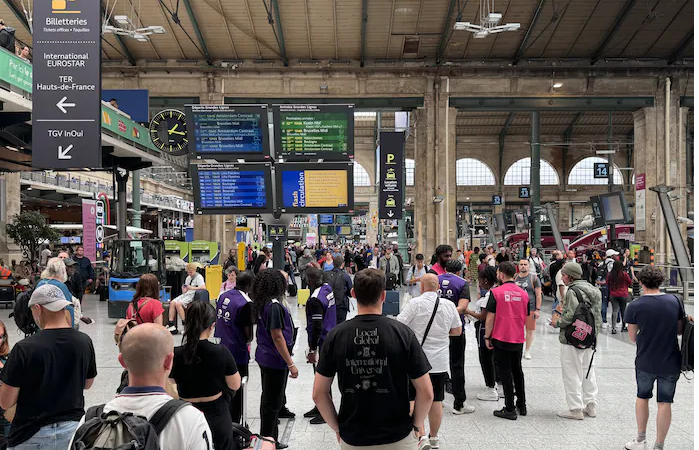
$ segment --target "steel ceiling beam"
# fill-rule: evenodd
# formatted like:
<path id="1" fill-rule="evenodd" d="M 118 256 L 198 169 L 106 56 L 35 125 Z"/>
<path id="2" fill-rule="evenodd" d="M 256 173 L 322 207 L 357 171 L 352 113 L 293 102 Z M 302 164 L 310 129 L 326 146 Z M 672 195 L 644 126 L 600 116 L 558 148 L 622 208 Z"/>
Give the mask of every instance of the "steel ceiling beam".
<path id="1" fill-rule="evenodd" d="M 682 54 L 686 49 L 693 41 L 693 28 L 682 40 L 679 44 L 673 51 L 668 59 L 668 64 L 672 64 L 676 62 L 680 58 Z"/>
<path id="2" fill-rule="evenodd" d="M 283 31 L 278 4 L 278 0 L 269 0 L 273 6 L 275 17 L 274 21 L 276 22 L 278 38 L 278 43 L 280 48 L 281 54 L 283 60 L 284 66 L 288 66 L 289 62 L 285 46 Z"/>
<path id="3" fill-rule="evenodd" d="M 362 16 L 361 31 L 361 35 L 360 66 L 364 68 L 365 60 L 366 35 L 367 24 L 368 18 L 368 0 L 362 0 Z"/>
<path id="4" fill-rule="evenodd" d="M 572 122 L 570 124 L 566 129 L 564 133 L 564 140 L 567 141 L 569 140 L 574 128 L 580 120 L 582 117 L 584 113 L 583 112 L 579 112 L 574 118 Z"/>
<path id="5" fill-rule="evenodd" d="M 482 111 L 532 111 L 537 110 L 560 111 L 634 111 L 641 108 L 654 106 L 654 97 L 512 97 L 508 98 L 502 97 L 449 97 L 449 105 L 463 110 Z"/>
<path id="6" fill-rule="evenodd" d="M 513 65 L 517 65 L 517 64 L 523 55 L 526 49 L 526 45 L 537 22 L 546 0 L 540 0 L 537 6 L 527 29 L 513 60 Z"/>
<path id="7" fill-rule="evenodd" d="M 449 6 L 446 18 L 444 24 L 443 29 L 440 40 L 436 57 L 436 62 L 439 66 L 440 63 L 448 42 L 448 38 L 450 35 L 450 28 L 451 18 L 456 5 L 457 0 L 450 0 Z"/>
<path id="8" fill-rule="evenodd" d="M 213 62 L 200 29 L 195 15 L 191 6 L 190 0 L 183 0 L 184 4 L 193 27 L 198 40 L 201 47 L 201 50 L 205 57 L 206 61 L 209 66 L 213 66 Z"/>
<path id="9" fill-rule="evenodd" d="M 626 18 L 637 2 L 637 0 L 627 0 L 625 4 L 615 19 L 611 27 L 607 31 L 591 58 L 591 64 L 595 64 L 602 56 L 602 53 L 611 40 L 614 35 L 619 29 Z"/>
<path id="10" fill-rule="evenodd" d="M 29 33 L 32 34 L 31 28 L 28 23 L 27 19 L 12 0 L 4 0 L 4 2 Z"/>
<path id="11" fill-rule="evenodd" d="M 127 46 L 122 36 L 114 34 L 114 35 L 124 55 L 128 61 L 132 66 L 137 66 L 136 59 Z M 110 25 L 118 29 L 118 25 L 110 15 L 109 20 Z M 100 0 L 101 14 L 103 16 L 105 15 L 104 6 Z M 11 0 L 5 0 L 6 3 L 13 1 Z"/>
<path id="12" fill-rule="evenodd" d="M 500 179 L 498 184 L 502 185 L 504 177 L 503 170 L 503 163 L 505 142 L 505 138 L 514 116 L 516 112 L 510 112 L 501 131 L 499 135 L 499 171 Z"/>

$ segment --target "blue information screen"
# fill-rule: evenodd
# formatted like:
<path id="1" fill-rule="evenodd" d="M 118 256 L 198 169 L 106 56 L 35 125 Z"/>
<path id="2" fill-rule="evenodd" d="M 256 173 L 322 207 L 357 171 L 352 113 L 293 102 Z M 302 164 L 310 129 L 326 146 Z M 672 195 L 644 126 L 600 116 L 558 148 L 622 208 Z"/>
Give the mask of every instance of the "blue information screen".
<path id="1" fill-rule="evenodd" d="M 320 216 L 319 214 L 319 223 L 322 224 L 333 224 L 334 222 L 334 216 L 332 215 L 325 215 L 321 214 Z"/>
<path id="2" fill-rule="evenodd" d="M 255 169 L 247 170 L 240 166 L 214 165 L 200 165 L 198 171 L 199 199 L 199 208 L 267 208 L 267 184 L 265 171 Z"/>
<path id="3" fill-rule="evenodd" d="M 206 105 L 191 105 L 188 110 L 188 126 L 191 130 L 190 153 L 208 155 L 212 156 L 217 159 L 224 154 L 232 158 L 263 157 L 269 155 L 267 111 L 266 107 L 260 106 Z"/>

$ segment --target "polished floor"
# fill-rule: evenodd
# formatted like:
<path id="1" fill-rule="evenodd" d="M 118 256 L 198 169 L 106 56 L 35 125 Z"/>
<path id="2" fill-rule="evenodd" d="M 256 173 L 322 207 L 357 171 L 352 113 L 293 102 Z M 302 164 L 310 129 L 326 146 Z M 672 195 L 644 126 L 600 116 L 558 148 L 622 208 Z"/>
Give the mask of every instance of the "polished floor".
<path id="1" fill-rule="evenodd" d="M 602 334 L 599 338 L 598 350 L 594 360 L 599 388 L 598 418 L 574 421 L 558 418 L 555 413 L 566 407 L 560 368 L 558 334 L 547 330 L 546 314 L 540 318 L 532 352 L 533 359 L 523 361 L 529 415 L 514 421 L 496 419 L 491 412 L 502 407 L 503 402 L 484 402 L 476 400 L 476 395 L 484 386 L 477 355 L 473 326 L 467 327 L 466 380 L 469 401 L 477 407 L 475 413 L 459 416 L 451 415 L 452 396 L 446 395 L 444 420 L 440 433 L 441 449 L 454 450 L 556 449 L 593 450 L 622 449 L 625 442 L 633 438 L 636 432 L 634 411 L 635 393 L 634 360 L 635 348 L 625 335 Z M 312 367 L 305 362 L 306 337 L 304 309 L 290 300 L 296 323 L 301 327 L 294 358 L 300 370 L 299 379 L 289 381 L 287 391 L 288 407 L 298 415 L 295 420 L 282 420 L 280 427 L 280 441 L 289 443 L 291 449 L 338 449 L 335 434 L 325 425 L 312 425 L 301 415 L 313 406 L 311 395 L 313 376 Z M 84 304 L 85 314 L 96 320 L 95 324 L 80 327 L 93 339 L 97 356 L 98 375 L 95 384 L 86 394 L 86 405 L 104 403 L 114 395 L 122 369 L 117 360 L 117 350 L 113 338 L 115 319 L 107 319 L 107 305 L 87 295 Z M 678 383 L 673 412 L 672 426 L 665 444 L 666 449 L 694 449 L 694 382 L 681 377 Z M 247 408 L 248 420 L 254 433 L 259 431 L 260 376 L 254 361 L 251 365 Z M 7 324 L 11 344 L 21 338 L 7 310 L 0 309 L 0 319 Z M 651 418 L 648 429 L 648 442 L 654 442 L 656 404 L 651 400 Z"/>

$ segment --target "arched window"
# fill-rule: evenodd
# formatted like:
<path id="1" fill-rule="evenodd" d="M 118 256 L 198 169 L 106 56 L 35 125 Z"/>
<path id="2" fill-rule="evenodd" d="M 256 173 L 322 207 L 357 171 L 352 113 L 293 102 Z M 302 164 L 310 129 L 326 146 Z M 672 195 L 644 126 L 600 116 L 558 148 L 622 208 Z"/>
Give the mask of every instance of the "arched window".
<path id="1" fill-rule="evenodd" d="M 495 177 L 493 172 L 486 164 L 479 160 L 471 158 L 463 158 L 456 161 L 456 182 L 457 186 L 474 186 L 495 185 Z"/>
<path id="2" fill-rule="evenodd" d="M 371 186 L 370 178 L 368 173 L 355 159 L 353 168 L 354 176 L 354 186 Z"/>
<path id="3" fill-rule="evenodd" d="M 573 185 L 608 185 L 608 178 L 594 178 L 594 163 L 608 163 L 607 159 L 599 157 L 587 157 L 576 164 L 571 170 L 568 177 L 568 184 Z M 614 166 L 614 184 L 623 185 L 623 176 L 616 163 Z"/>
<path id="4" fill-rule="evenodd" d="M 506 185 L 526 186 L 531 184 L 530 183 L 531 158 L 527 157 L 519 160 L 512 164 L 505 174 L 504 183 Z M 542 159 L 540 162 L 540 185 L 556 185 L 560 184 L 559 177 L 556 171 L 549 162 Z"/>
<path id="5" fill-rule="evenodd" d="M 406 182 L 406 186 L 415 186 L 415 160 L 411 159 L 405 159 L 405 170 Z"/>

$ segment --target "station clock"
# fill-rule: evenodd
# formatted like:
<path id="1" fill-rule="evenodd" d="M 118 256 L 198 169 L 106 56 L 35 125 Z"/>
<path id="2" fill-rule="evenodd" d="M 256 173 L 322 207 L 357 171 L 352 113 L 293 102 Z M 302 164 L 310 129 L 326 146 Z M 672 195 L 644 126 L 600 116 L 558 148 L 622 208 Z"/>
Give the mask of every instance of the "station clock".
<path id="1" fill-rule="evenodd" d="M 175 155 L 182 155 L 188 153 L 188 142 L 186 118 L 185 114 L 179 110 L 169 109 L 160 112 L 153 117 L 149 126 L 149 134 L 152 142 L 159 150 Z"/>

